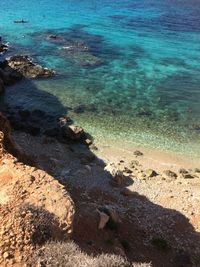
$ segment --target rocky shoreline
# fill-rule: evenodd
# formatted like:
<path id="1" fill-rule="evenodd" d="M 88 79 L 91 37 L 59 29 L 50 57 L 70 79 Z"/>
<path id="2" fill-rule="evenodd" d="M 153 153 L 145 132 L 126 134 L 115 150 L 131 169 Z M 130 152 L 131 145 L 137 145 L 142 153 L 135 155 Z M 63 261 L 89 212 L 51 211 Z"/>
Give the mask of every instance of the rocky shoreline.
<path id="1" fill-rule="evenodd" d="M 5 112 L 10 122 L 13 129 L 23 131 L 35 135 L 43 134 L 57 139 L 62 142 L 78 141 L 87 145 L 92 144 L 92 139 L 84 131 L 80 126 L 74 125 L 72 119 L 65 115 L 62 117 L 58 117 L 48 114 L 44 111 L 37 109 L 30 111 L 18 106 L 12 109 L 8 106 L 4 106 L 4 107 L 1 111 Z M 0 93 L 3 93 L 5 86 L 8 86 L 25 79 L 47 78 L 55 75 L 55 71 L 45 68 L 35 63 L 27 56 L 18 55 L 7 58 L 0 63 Z"/>
<path id="2" fill-rule="evenodd" d="M 59 117 L 50 115 L 42 110 L 36 109 L 30 110 L 19 107 L 3 106 L 2 110 L 7 118 L 0 114 L 0 239 L 0 265 L 17 267 L 24 266 L 73 267 L 76 262 L 76 267 L 83 267 L 87 263 L 88 267 L 186 267 L 197 267 L 200 259 L 200 240 L 198 234 L 200 230 L 200 197 L 200 170 L 198 166 L 193 169 L 180 168 L 175 171 L 169 168 L 161 171 L 157 168 L 146 168 L 143 164 L 143 160 L 146 156 L 144 151 L 134 150 L 129 156 L 117 150 L 113 152 L 111 147 L 95 146 L 92 138 L 81 127 L 74 125 L 72 119 L 65 114 Z M 53 76 L 55 72 L 42 67 L 35 63 L 27 56 L 13 56 L 0 62 L 0 93 L 3 94 L 7 86 L 23 79 L 47 78 Z M 76 50 L 85 52 L 89 51 L 81 44 L 75 44 Z M 59 41 L 59 37 L 53 35 L 47 37 L 54 41 Z"/>

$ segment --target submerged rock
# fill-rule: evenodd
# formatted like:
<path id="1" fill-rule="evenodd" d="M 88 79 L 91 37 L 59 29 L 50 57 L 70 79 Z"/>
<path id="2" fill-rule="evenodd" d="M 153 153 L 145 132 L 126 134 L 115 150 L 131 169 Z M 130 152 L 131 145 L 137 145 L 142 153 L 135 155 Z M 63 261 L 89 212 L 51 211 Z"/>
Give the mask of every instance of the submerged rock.
<path id="1" fill-rule="evenodd" d="M 95 56 L 90 53 L 77 53 L 75 54 L 74 54 L 72 58 L 75 63 L 82 66 L 97 66 L 102 64 L 104 62 L 101 59 Z"/>
<path id="2" fill-rule="evenodd" d="M 54 40 L 60 39 L 59 36 L 52 34 L 50 34 L 47 38 L 51 40 L 51 39 Z"/>
<path id="3" fill-rule="evenodd" d="M 84 52 L 89 51 L 89 48 L 84 42 L 71 40 L 66 40 L 64 46 L 61 48 L 67 52 L 71 52 L 69 53 L 75 52 L 73 53 L 80 52 Z"/>
<path id="4" fill-rule="evenodd" d="M 103 64 L 103 60 L 96 56 L 92 54 L 89 50 L 89 48 L 85 43 L 81 42 L 77 42 L 69 41 L 61 48 L 61 54 L 66 57 L 73 62 L 78 65 L 83 66 L 94 67 Z"/>
<path id="5" fill-rule="evenodd" d="M 85 112 L 86 108 L 86 106 L 84 105 L 80 105 L 74 108 L 74 112 L 78 114 L 83 113 Z"/>

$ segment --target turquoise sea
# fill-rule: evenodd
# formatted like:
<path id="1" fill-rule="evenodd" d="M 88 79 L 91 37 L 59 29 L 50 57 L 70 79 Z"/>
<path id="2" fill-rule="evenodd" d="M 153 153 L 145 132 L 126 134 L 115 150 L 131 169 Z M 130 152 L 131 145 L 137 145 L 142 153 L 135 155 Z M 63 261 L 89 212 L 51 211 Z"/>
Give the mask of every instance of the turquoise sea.
<path id="1" fill-rule="evenodd" d="M 0 0 L 0 34 L 12 47 L 9 54 L 19 53 L 31 55 L 35 61 L 56 70 L 57 74 L 54 78 L 37 80 L 31 82 L 23 81 L 17 85 L 11 87 L 6 91 L 5 100 L 10 106 L 21 106 L 31 109 L 39 108 L 56 115 L 67 113 L 72 116 L 76 123 L 81 125 L 96 138 L 108 137 L 113 140 L 136 144 L 196 156 L 200 155 L 200 2 L 195 0 L 83 0 Z M 26 24 L 16 24 L 12 21 L 21 19 L 28 20 Z M 56 34 L 56 39 L 48 37 Z"/>

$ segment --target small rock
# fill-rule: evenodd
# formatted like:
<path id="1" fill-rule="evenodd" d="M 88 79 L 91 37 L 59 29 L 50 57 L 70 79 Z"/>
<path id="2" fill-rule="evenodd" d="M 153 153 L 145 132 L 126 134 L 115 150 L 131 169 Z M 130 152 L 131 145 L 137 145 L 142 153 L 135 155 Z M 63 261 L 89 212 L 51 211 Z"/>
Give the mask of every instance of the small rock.
<path id="1" fill-rule="evenodd" d="M 133 171 L 126 167 L 125 166 L 123 171 L 128 174 L 132 174 L 133 172 Z"/>
<path id="2" fill-rule="evenodd" d="M 88 146 L 92 145 L 93 141 L 90 139 L 88 138 L 84 140 L 84 143 Z"/>
<path id="3" fill-rule="evenodd" d="M 157 176 L 159 174 L 155 171 L 156 170 L 148 169 L 144 171 L 144 174 L 148 177 L 150 178 L 153 177 Z"/>
<path id="4" fill-rule="evenodd" d="M 91 144 L 90 147 L 91 150 L 97 151 L 98 149 L 98 148 L 95 144 Z"/>
<path id="5" fill-rule="evenodd" d="M 173 178 L 177 178 L 177 174 L 174 172 L 170 170 L 166 170 L 162 172 L 164 173 L 163 174 L 168 177 Z"/>
<path id="6" fill-rule="evenodd" d="M 73 125 L 69 125 L 69 126 L 62 127 L 62 128 L 64 132 L 65 137 L 66 137 L 72 140 L 79 140 L 83 137 L 84 133 L 84 132 L 83 128 L 82 128 L 78 126 Z"/>
<path id="7" fill-rule="evenodd" d="M 4 259 L 8 259 L 10 256 L 9 251 L 8 253 L 7 251 L 3 253 L 3 257 Z"/>
<path id="8" fill-rule="evenodd" d="M 195 170 L 193 170 L 197 173 L 200 173 L 200 168 L 195 168 Z"/>
<path id="9" fill-rule="evenodd" d="M 179 173 L 182 174 L 187 174 L 188 172 L 186 169 L 182 168 L 180 170 L 179 168 Z"/>
<path id="10" fill-rule="evenodd" d="M 47 37 L 50 39 L 58 39 L 58 36 L 52 34 Z"/>
<path id="11" fill-rule="evenodd" d="M 105 213 L 98 210 L 99 216 L 100 214 L 100 219 L 98 229 L 104 229 L 106 225 L 109 220 L 109 216 Z"/>
<path id="12" fill-rule="evenodd" d="M 130 162 L 129 167 L 131 168 L 135 168 L 135 166 L 139 166 L 139 161 L 135 160 L 134 160 Z"/>
<path id="13" fill-rule="evenodd" d="M 138 178 L 144 180 L 146 180 L 146 174 L 142 172 L 139 172 L 137 175 Z"/>
<path id="14" fill-rule="evenodd" d="M 63 127 L 67 124 L 71 124 L 73 122 L 71 118 L 67 116 L 63 116 L 65 117 L 60 117 L 58 121 L 59 121 L 60 128 L 61 127 Z"/>
<path id="15" fill-rule="evenodd" d="M 117 185 L 119 186 L 122 185 L 124 178 L 123 172 L 116 167 L 114 163 L 110 163 L 112 164 L 108 164 L 104 169 L 105 171 L 109 172 L 113 179 L 113 182 Z"/>
<path id="16" fill-rule="evenodd" d="M 187 174 L 182 174 L 184 179 L 193 179 L 195 177 L 189 173 L 185 173 Z"/>
<path id="17" fill-rule="evenodd" d="M 137 150 L 135 152 L 134 150 L 134 155 L 137 156 L 143 156 L 143 153 L 141 151 Z"/>

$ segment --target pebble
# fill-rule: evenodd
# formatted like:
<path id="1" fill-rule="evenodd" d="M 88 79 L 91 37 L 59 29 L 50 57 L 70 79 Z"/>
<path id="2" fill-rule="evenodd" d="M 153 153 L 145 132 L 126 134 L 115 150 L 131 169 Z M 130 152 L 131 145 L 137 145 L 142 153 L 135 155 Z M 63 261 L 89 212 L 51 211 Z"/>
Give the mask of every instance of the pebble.
<path id="1" fill-rule="evenodd" d="M 157 172 L 151 169 L 146 169 L 148 170 L 144 170 L 146 171 L 144 172 L 146 176 L 150 178 L 153 177 L 157 176 L 159 174 Z"/>
<path id="2" fill-rule="evenodd" d="M 193 170 L 197 173 L 200 173 L 200 168 L 195 168 L 195 170 Z"/>
<path id="3" fill-rule="evenodd" d="M 143 153 L 141 151 L 137 150 L 135 152 L 134 150 L 134 155 L 137 156 L 143 156 Z"/>
<path id="4" fill-rule="evenodd" d="M 183 173 L 183 178 L 186 179 L 193 179 L 194 177 L 194 176 L 188 173 L 184 174 Z"/>
<path id="5" fill-rule="evenodd" d="M 182 168 L 180 170 L 179 168 L 179 173 L 182 174 L 187 174 L 188 172 L 186 169 Z"/>
<path id="6" fill-rule="evenodd" d="M 177 178 L 177 174 L 174 172 L 170 170 L 166 170 L 162 172 L 164 173 L 163 174 L 166 176 L 173 178 Z"/>
<path id="7" fill-rule="evenodd" d="M 9 258 L 10 255 L 9 252 L 8 253 L 7 251 L 3 253 L 3 258 L 5 259 Z"/>

